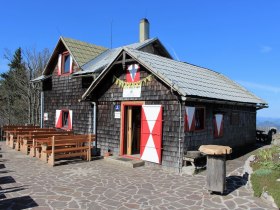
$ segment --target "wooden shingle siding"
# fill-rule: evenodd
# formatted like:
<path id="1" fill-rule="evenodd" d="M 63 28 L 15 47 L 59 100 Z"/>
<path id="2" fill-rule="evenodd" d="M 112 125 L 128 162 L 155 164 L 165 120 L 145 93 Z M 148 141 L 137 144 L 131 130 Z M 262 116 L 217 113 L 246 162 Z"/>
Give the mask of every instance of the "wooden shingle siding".
<path id="1" fill-rule="evenodd" d="M 78 133 L 84 134 L 92 132 L 92 107 L 90 102 L 78 102 L 81 96 L 84 92 L 84 89 L 82 89 L 82 78 L 75 78 L 68 76 L 63 75 L 58 77 L 57 72 L 57 67 L 53 73 L 52 80 L 52 90 L 44 91 L 44 112 L 48 114 L 48 120 L 44 122 L 44 127 L 54 127 L 55 119 L 55 110 L 59 109 L 60 110 L 64 109 L 73 111 L 73 121 L 72 119 L 73 127 L 73 132 Z"/>
<path id="2" fill-rule="evenodd" d="M 177 168 L 178 166 L 179 118 L 179 104 L 176 98 L 178 98 L 171 91 L 170 87 L 163 84 L 156 78 L 144 85 L 142 85 L 141 98 L 123 98 L 122 95 L 123 89 L 112 83 L 112 74 L 106 79 L 106 83 L 102 83 L 96 90 L 92 92 L 92 98 L 97 99 L 98 107 L 97 132 L 97 144 L 104 153 L 108 148 L 112 151 L 114 155 L 118 155 L 120 147 L 120 139 L 121 119 L 114 119 L 114 106 L 118 104 L 119 105 L 124 101 L 145 101 L 145 105 L 159 104 L 163 106 L 163 129 L 162 148 L 163 146 L 162 155 L 162 166 Z M 113 68 L 114 75 L 120 75 L 118 78 L 125 81 L 125 74 L 120 65 Z M 141 65 L 140 80 L 150 75 Z M 182 120 L 182 126 L 181 133 L 183 133 L 183 117 Z M 184 108 L 182 104 L 182 115 Z M 183 143 L 183 136 L 182 141 Z"/>
<path id="3" fill-rule="evenodd" d="M 247 107 L 227 105 L 208 104 L 196 103 L 185 103 L 189 106 L 204 106 L 206 109 L 206 114 L 205 129 L 201 131 L 189 132 L 185 132 L 185 137 L 184 150 L 197 150 L 200 145 L 207 144 L 213 144 L 229 146 L 234 148 L 234 149 L 254 144 L 256 138 L 255 134 L 256 130 L 256 109 L 253 107 Z M 223 136 L 218 138 L 214 138 L 214 134 L 213 113 L 217 110 L 222 110 L 224 117 L 224 125 Z M 239 122 L 235 125 L 232 124 L 230 119 L 232 112 L 239 114 Z"/>

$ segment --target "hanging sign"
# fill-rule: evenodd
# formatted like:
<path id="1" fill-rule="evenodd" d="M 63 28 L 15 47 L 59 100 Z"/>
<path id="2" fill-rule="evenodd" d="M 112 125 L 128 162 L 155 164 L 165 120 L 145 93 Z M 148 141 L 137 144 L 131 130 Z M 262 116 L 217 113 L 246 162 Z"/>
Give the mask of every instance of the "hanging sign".
<path id="1" fill-rule="evenodd" d="M 137 87 L 133 87 L 125 86 L 123 89 L 123 97 L 141 97 L 141 86 Z"/>
<path id="2" fill-rule="evenodd" d="M 141 86 L 152 80 L 152 75 L 147 76 L 147 77 L 140 80 L 140 65 L 138 64 L 132 64 L 128 66 L 126 73 L 126 81 L 121 80 L 114 76 L 114 83 L 120 87 L 123 88 L 123 97 L 130 97 L 134 98 L 137 97 L 141 97 Z"/>
<path id="3" fill-rule="evenodd" d="M 118 104 L 114 106 L 115 110 L 116 111 L 120 111 L 121 107 L 119 104 Z"/>
<path id="4" fill-rule="evenodd" d="M 120 119 L 121 117 L 121 112 L 119 111 L 115 111 L 114 114 L 114 118 L 116 119 Z"/>
<path id="5" fill-rule="evenodd" d="M 48 113 L 44 113 L 44 121 L 47 121 L 48 119 Z"/>

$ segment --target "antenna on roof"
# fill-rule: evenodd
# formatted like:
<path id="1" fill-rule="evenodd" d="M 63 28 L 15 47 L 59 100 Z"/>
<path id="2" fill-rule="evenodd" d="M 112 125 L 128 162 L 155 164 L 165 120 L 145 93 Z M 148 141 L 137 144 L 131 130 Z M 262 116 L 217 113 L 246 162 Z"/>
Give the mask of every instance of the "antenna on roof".
<path id="1" fill-rule="evenodd" d="M 110 29 L 110 47 L 112 50 L 113 36 L 113 20 L 111 20 Z"/>

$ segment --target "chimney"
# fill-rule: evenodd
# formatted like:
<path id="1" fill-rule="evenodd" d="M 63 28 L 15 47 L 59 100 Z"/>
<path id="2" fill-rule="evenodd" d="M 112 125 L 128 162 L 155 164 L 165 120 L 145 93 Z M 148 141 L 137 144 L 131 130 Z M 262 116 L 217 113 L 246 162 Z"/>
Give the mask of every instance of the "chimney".
<path id="1" fill-rule="evenodd" d="M 140 24 L 140 31 L 139 36 L 140 40 L 138 41 L 143 42 L 148 39 L 149 39 L 149 22 L 146 18 L 142 18 L 144 19 L 141 19 Z"/>

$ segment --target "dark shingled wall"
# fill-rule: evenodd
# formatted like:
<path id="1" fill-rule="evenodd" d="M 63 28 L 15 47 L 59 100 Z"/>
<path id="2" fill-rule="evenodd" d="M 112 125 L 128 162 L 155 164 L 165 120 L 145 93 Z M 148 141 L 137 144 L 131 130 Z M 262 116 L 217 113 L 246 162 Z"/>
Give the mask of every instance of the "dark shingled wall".
<path id="1" fill-rule="evenodd" d="M 48 120 L 44 122 L 44 127 L 55 127 L 55 114 L 56 110 L 60 110 L 64 109 L 73 110 L 73 117 L 72 121 L 73 129 L 75 133 L 92 133 L 92 107 L 90 102 L 78 102 L 82 95 L 86 89 L 82 88 L 82 78 L 73 78 L 69 76 L 64 75 L 60 76 L 57 75 L 57 67 L 53 73 L 52 80 L 52 90 L 44 91 L 44 112 L 48 114 Z"/>
<path id="2" fill-rule="evenodd" d="M 197 150 L 200 145 L 207 144 L 224 145 L 232 147 L 235 149 L 241 147 L 254 144 L 256 140 L 256 109 L 253 107 L 227 105 L 194 103 L 189 103 L 185 103 L 189 106 L 197 106 L 206 108 L 206 116 L 205 129 L 201 131 L 187 132 L 185 134 L 185 139 L 184 150 Z M 214 128 L 213 113 L 218 110 L 222 111 L 224 115 L 224 125 L 223 136 L 218 138 L 214 138 Z M 232 113 L 239 115 L 239 120 L 232 124 Z"/>
<path id="3" fill-rule="evenodd" d="M 119 104 L 125 101 L 145 101 L 146 105 L 157 104 L 163 106 L 163 131 L 162 148 L 163 146 L 162 155 L 162 166 L 178 168 L 179 124 L 180 121 L 179 116 L 179 108 L 180 104 L 178 103 L 177 98 L 171 91 L 170 87 L 167 86 L 158 81 L 154 76 L 151 81 L 142 86 L 141 98 L 123 98 L 122 95 L 123 89 L 113 83 L 111 79 L 115 76 L 122 80 L 125 80 L 125 72 L 120 64 L 113 67 L 113 68 L 110 74 L 105 77 L 103 81 L 91 94 L 93 100 L 97 100 L 98 106 L 97 135 L 97 142 L 103 152 L 109 148 L 115 156 L 119 154 L 121 119 L 114 119 L 114 105 Z M 141 65 L 140 78 L 142 79 L 146 77 L 150 74 Z M 183 133 L 183 117 L 182 120 L 182 126 L 181 133 Z"/>

